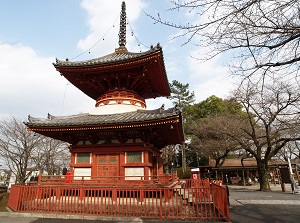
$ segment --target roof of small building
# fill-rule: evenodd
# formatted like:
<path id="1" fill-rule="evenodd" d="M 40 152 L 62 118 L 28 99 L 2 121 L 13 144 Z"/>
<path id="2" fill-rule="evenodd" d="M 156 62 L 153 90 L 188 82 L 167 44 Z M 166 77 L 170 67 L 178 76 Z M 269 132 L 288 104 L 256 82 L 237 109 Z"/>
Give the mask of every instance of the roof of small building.
<path id="1" fill-rule="evenodd" d="M 227 169 L 232 169 L 251 168 L 257 168 L 257 162 L 255 158 L 243 158 L 245 159 L 239 158 L 228 158 L 230 159 L 225 159 L 225 161 L 222 166 L 216 168 L 214 167 L 215 163 L 214 159 L 210 161 L 210 167 L 213 167 L 213 169 L 220 169 L 218 170 Z M 270 166 L 268 167 L 274 166 L 278 166 L 283 165 L 281 166 L 286 166 L 289 164 L 285 161 L 273 160 L 269 160 L 268 165 Z"/>
<path id="2" fill-rule="evenodd" d="M 242 161 L 242 158 L 227 158 L 229 159 L 225 159 L 224 163 L 219 167 L 217 169 L 237 168 L 242 168 L 244 164 L 244 167 L 256 167 L 257 165 L 257 163 L 255 159 L 253 158 L 244 158 Z M 212 159 L 211 158 L 209 166 L 214 167 L 215 165 L 215 160 Z"/>

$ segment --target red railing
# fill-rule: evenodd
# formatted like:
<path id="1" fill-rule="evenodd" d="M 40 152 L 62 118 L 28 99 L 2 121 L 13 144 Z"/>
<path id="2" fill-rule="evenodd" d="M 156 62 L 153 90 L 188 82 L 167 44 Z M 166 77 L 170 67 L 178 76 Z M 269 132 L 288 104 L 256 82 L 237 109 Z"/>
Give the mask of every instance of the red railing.
<path id="1" fill-rule="evenodd" d="M 122 188 L 118 187 L 110 188 L 105 188 L 89 186 L 80 186 L 68 184 L 70 185 L 45 186 L 41 185 L 13 185 L 11 189 L 11 195 L 9 198 L 8 206 L 14 211 L 19 212 L 35 212 L 65 214 L 95 215 L 104 216 L 134 217 L 147 218 L 167 218 L 190 219 L 217 220 L 225 220 L 230 222 L 227 198 L 227 191 L 225 187 L 217 186 L 213 184 L 208 187 L 182 187 L 184 184 L 171 188 Z M 207 185 L 207 182 L 186 180 L 185 183 L 190 184 L 196 183 L 199 185 Z"/>
<path id="2" fill-rule="evenodd" d="M 54 175 L 39 175 L 37 185 L 62 185 L 66 184 L 75 185 L 82 185 L 105 186 L 128 186 L 132 185 L 137 186 L 151 186 L 155 185 L 160 186 L 171 186 L 178 182 L 177 174 L 173 174 L 154 176 L 112 176 L 108 177 L 88 176 L 75 176 L 68 174 L 64 176 Z"/>
<path id="3" fill-rule="evenodd" d="M 212 200 L 214 204 L 218 210 L 218 212 L 220 215 L 221 216 L 228 216 L 228 223 L 230 219 L 229 217 L 230 216 L 229 209 L 228 191 L 226 187 L 215 184 L 211 184 L 211 188 Z"/>
<path id="4" fill-rule="evenodd" d="M 9 198 L 8 203 L 8 207 L 9 207 L 13 210 L 17 211 L 19 208 L 19 203 L 22 196 L 21 194 L 22 190 L 22 185 L 21 187 L 13 185 L 12 186 L 10 190 Z"/>

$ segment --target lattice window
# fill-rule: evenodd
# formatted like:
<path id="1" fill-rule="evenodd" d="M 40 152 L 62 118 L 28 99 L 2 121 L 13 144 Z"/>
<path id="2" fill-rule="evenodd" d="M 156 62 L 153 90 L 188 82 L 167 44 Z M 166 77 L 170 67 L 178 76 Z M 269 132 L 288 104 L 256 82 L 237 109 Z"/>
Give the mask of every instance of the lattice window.
<path id="1" fill-rule="evenodd" d="M 90 153 L 77 153 L 77 163 L 90 163 Z"/>
<path id="2" fill-rule="evenodd" d="M 141 162 L 141 152 L 127 152 L 127 161 L 128 163 L 133 162 Z"/>

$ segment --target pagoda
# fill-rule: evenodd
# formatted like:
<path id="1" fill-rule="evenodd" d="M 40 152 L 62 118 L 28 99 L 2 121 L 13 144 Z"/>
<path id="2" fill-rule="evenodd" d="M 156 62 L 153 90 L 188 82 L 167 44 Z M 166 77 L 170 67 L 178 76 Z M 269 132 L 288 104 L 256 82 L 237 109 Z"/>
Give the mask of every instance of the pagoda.
<path id="1" fill-rule="evenodd" d="M 83 175 L 87 179 L 97 179 L 103 183 L 114 178 L 123 180 L 115 181 L 114 185 L 118 182 L 127 182 L 142 183 L 147 179 L 159 179 L 160 176 L 164 176 L 163 169 L 163 163 L 160 150 L 167 145 L 182 143 L 184 139 L 183 134 L 181 112 L 176 107 L 167 109 L 162 106 L 154 110 L 146 110 L 146 99 L 170 96 L 170 89 L 165 68 L 161 45 L 151 46 L 149 51 L 136 53 L 128 51 L 126 47 L 126 4 L 122 2 L 120 18 L 119 46 L 113 53 L 94 59 L 82 61 L 57 60 L 53 64 L 57 71 L 76 87 L 88 96 L 95 100 L 95 107 L 90 112 L 68 116 L 55 116 L 48 114 L 47 118 L 42 119 L 29 116 L 28 121 L 25 123 L 29 130 L 55 139 L 64 141 L 70 144 L 69 148 L 71 153 L 70 174 L 74 179 L 82 179 Z"/>

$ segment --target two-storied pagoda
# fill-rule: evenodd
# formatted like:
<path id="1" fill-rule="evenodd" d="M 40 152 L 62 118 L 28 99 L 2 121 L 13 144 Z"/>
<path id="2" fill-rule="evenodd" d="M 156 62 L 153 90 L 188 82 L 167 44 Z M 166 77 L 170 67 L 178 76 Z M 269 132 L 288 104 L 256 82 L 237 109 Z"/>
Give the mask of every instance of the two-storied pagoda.
<path id="1" fill-rule="evenodd" d="M 155 110 L 146 110 L 146 99 L 170 95 L 170 89 L 166 74 L 163 57 L 162 48 L 158 45 L 145 52 L 137 53 L 129 52 L 126 48 L 126 15 L 125 2 L 123 2 L 120 18 L 119 47 L 111 54 L 90 60 L 73 62 L 69 61 L 56 60 L 55 67 L 67 80 L 87 95 L 96 101 L 95 107 L 91 112 L 87 113 L 69 116 L 56 116 L 48 115 L 48 119 L 42 119 L 30 117 L 26 124 L 29 130 L 56 139 L 70 143 L 71 160 L 70 167 L 71 175 L 78 178 L 78 176 L 98 177 L 102 180 L 114 177 L 122 177 L 127 181 L 148 179 L 163 174 L 163 169 L 159 151 L 168 144 L 177 144 L 183 142 L 182 120 L 180 111 L 175 108 L 165 110 L 163 106 Z"/>

